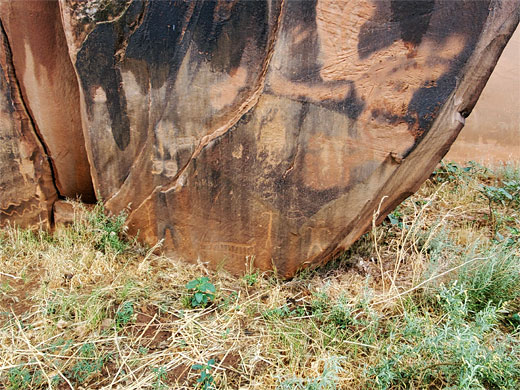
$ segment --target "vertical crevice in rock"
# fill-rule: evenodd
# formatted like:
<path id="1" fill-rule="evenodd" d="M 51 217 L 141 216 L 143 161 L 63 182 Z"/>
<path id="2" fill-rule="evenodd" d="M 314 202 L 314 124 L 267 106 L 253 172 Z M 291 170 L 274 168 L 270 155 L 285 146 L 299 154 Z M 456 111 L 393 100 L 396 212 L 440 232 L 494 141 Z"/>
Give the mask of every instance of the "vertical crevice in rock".
<path id="1" fill-rule="evenodd" d="M 73 65 L 70 60 L 66 38 L 58 4 L 54 2 L 33 2 L 22 0 L 5 4 L 0 7 L 0 15 L 10 48 L 13 66 L 16 71 L 16 77 L 24 104 L 50 160 L 59 194 L 63 197 L 74 198 L 80 197 L 85 202 L 95 201 L 90 165 L 87 156 L 80 110 L 80 99 L 78 82 Z"/>
<path id="2" fill-rule="evenodd" d="M 0 19 L 0 38 L 3 49 L 4 58 L 2 58 L 2 65 L 5 77 L 9 84 L 9 89 L 10 99 L 13 105 L 15 118 L 19 121 L 21 131 L 20 138 L 25 138 L 29 133 L 33 135 L 35 140 L 43 152 L 43 159 L 48 165 L 50 175 L 53 186 L 49 189 L 47 183 L 43 182 L 44 179 L 39 180 L 39 184 L 45 198 L 54 202 L 54 197 L 61 197 L 57 187 L 55 173 L 52 161 L 49 156 L 46 145 L 38 131 L 35 123 L 29 112 L 28 108 L 22 96 L 20 84 L 18 80 L 12 58 L 12 50 L 2 21 Z M 49 222 L 51 226 L 53 222 L 52 207 L 49 207 Z M 37 160 L 32 153 L 31 160 Z"/>

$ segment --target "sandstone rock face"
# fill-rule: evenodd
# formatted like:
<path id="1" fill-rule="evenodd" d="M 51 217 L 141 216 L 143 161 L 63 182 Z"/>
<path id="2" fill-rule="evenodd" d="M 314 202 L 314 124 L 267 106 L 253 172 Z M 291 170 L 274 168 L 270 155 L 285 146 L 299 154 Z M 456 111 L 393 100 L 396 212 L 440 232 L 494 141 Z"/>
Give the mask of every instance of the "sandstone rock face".
<path id="1" fill-rule="evenodd" d="M 35 131 L 33 121 L 29 115 L 20 90 L 13 64 L 12 55 L 3 24 L 0 21 L 0 171 L 0 224 L 10 223 L 24 225 L 40 225 L 45 228 L 50 227 L 52 205 L 57 196 L 49 163 L 46 157 L 46 152 Z"/>
<path id="2" fill-rule="evenodd" d="M 94 201 L 94 195 L 83 135 L 79 105 L 79 92 L 74 69 L 70 60 L 61 21 L 58 3 L 54 1 L 10 1 L 0 3 L 0 18 L 3 22 L 12 55 L 13 64 L 23 100 L 35 130 L 43 140 L 48 151 L 57 189 L 60 195 L 72 198 L 79 196 L 86 202 Z"/>
<path id="3" fill-rule="evenodd" d="M 64 35 L 53 33 L 58 43 L 65 39 L 69 55 L 53 68 L 62 70 L 70 95 L 70 117 L 81 119 L 83 137 L 74 135 L 76 164 L 85 168 L 81 145 L 84 141 L 93 187 L 113 213 L 129 207 L 129 226 L 150 244 L 164 239 L 164 249 L 189 261 L 200 259 L 240 273 L 247 261 L 262 269 L 276 268 L 282 276 L 291 276 L 299 267 L 322 263 L 353 243 L 370 225 L 374 211 L 380 207 L 381 218 L 422 183 L 449 148 L 472 109 L 501 52 L 518 23 L 520 13 L 518 1 L 293 1 L 94 1 L 59 0 L 59 17 Z M 58 164 L 64 131 L 57 117 L 33 103 L 54 85 L 46 79 L 37 79 L 32 61 L 38 40 L 16 38 L 25 56 L 19 61 L 27 80 L 26 97 L 33 116 L 49 131 L 40 135 L 48 150 L 58 190 L 65 191 L 67 173 Z M 82 194 L 90 180 L 80 180 L 69 188 Z M 63 56 L 63 44 L 48 48 Z M 71 97 L 77 87 L 79 104 Z M 21 2 L 13 9 L 33 6 Z M 12 30 L 23 28 L 11 22 Z M 72 81 L 69 64 L 76 75 Z"/>

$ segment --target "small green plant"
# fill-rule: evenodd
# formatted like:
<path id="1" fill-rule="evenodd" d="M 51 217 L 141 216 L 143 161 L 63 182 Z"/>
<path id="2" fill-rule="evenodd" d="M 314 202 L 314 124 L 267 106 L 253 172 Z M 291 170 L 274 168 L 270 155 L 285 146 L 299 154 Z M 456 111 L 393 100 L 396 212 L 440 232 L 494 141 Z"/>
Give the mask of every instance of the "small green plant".
<path id="1" fill-rule="evenodd" d="M 155 375 L 155 379 L 153 383 L 153 389 L 155 390 L 159 390 L 166 389 L 167 385 L 165 383 L 167 376 L 167 372 L 165 368 L 161 366 L 162 367 L 156 367 L 152 368 L 152 371 Z"/>
<path id="2" fill-rule="evenodd" d="M 498 308 L 502 307 L 505 303 L 514 301 L 520 297 L 520 258 L 513 250 L 519 247 L 513 248 L 507 244 L 502 246 L 496 246 L 489 252 L 488 257 L 478 262 L 460 269 L 457 275 L 458 282 L 464 286 L 467 299 L 468 309 L 473 313 L 483 310 L 486 306 L 490 304 Z"/>
<path id="3" fill-rule="evenodd" d="M 480 184 L 479 191 L 482 196 L 487 199 L 489 212 L 489 220 L 491 224 L 491 231 L 492 237 L 498 241 L 502 241 L 505 239 L 499 230 L 504 226 L 512 230 L 513 236 L 516 231 L 516 227 L 511 227 L 507 226 L 508 222 L 515 221 L 512 217 L 499 212 L 500 207 L 504 208 L 516 207 L 520 207 L 520 180 L 508 180 L 501 183 L 503 185 L 490 185 Z"/>
<path id="4" fill-rule="evenodd" d="M 237 292 L 236 291 L 232 291 L 229 295 L 224 297 L 221 301 L 219 305 L 219 308 L 225 310 L 229 310 L 229 308 L 233 305 L 237 303 L 239 296 Z"/>
<path id="5" fill-rule="evenodd" d="M 330 299 L 325 293 L 321 292 L 313 292 L 313 299 L 311 302 L 311 310 L 312 314 L 316 319 L 321 320 L 324 318 L 329 309 Z"/>
<path id="6" fill-rule="evenodd" d="M 96 346 L 92 343 L 86 343 L 79 348 L 78 355 L 81 359 L 76 362 L 66 374 L 70 378 L 81 384 L 86 382 L 90 377 L 100 374 L 105 363 L 111 359 L 111 354 L 107 354 L 103 356 L 97 356 L 98 352 Z"/>
<path id="7" fill-rule="evenodd" d="M 110 251 L 118 253 L 122 253 L 129 247 L 129 243 L 124 238 L 126 227 L 125 223 L 127 216 L 127 212 L 123 211 L 117 215 L 109 215 L 105 209 L 103 204 L 100 201 L 88 215 L 88 221 L 94 230 L 98 233 L 95 238 L 95 247 L 104 253 Z"/>
<path id="8" fill-rule="evenodd" d="M 471 172 L 472 168 L 471 166 L 466 167 L 462 167 L 458 164 L 453 162 L 447 162 L 441 161 L 441 166 L 432 173 L 432 180 L 436 183 L 445 183 L 443 182 L 455 183 L 466 180 L 468 172 Z"/>
<path id="9" fill-rule="evenodd" d="M 338 381 L 338 374 L 344 371 L 341 365 L 343 358 L 333 356 L 325 361 L 322 374 L 320 376 L 313 378 L 293 378 L 284 380 L 277 386 L 277 390 L 334 390 L 338 389 L 337 383 Z"/>
<path id="10" fill-rule="evenodd" d="M 491 202 L 497 203 L 503 206 L 518 206 L 520 203 L 520 181 L 516 180 L 506 180 L 501 183 L 503 185 L 501 186 L 481 185 L 481 189 L 480 192 Z"/>
<path id="11" fill-rule="evenodd" d="M 8 389 L 12 390 L 27 389 L 31 388 L 34 383 L 33 373 L 29 371 L 26 367 L 20 366 L 22 367 L 15 367 L 11 368 L 8 372 Z"/>
<path id="12" fill-rule="evenodd" d="M 388 220 L 389 220 L 392 226 L 396 226 L 400 228 L 404 227 L 403 226 L 402 218 L 403 218 L 402 214 L 399 209 L 399 207 L 397 207 L 394 211 L 387 216 Z"/>
<path id="13" fill-rule="evenodd" d="M 331 309 L 329 315 L 327 319 L 335 329 L 336 328 L 343 330 L 347 329 L 350 326 L 358 324 L 358 320 L 355 317 L 354 308 L 341 300 L 339 300 Z"/>
<path id="14" fill-rule="evenodd" d="M 252 286 L 258 282 L 260 274 L 259 270 L 255 268 L 254 263 L 255 257 L 253 256 L 246 256 L 246 272 L 243 278 L 247 285 L 251 287 Z"/>
<path id="15" fill-rule="evenodd" d="M 514 200 L 513 195 L 504 187 L 499 187 L 488 185 L 484 185 L 480 184 L 480 193 L 491 203 L 502 204 L 500 205 L 505 206 Z"/>
<path id="16" fill-rule="evenodd" d="M 270 320 L 286 318 L 290 317 L 292 313 L 290 309 L 286 303 L 285 305 L 284 305 L 280 307 L 267 310 L 262 313 L 262 315 L 266 320 Z"/>
<path id="17" fill-rule="evenodd" d="M 116 313 L 115 323 L 116 327 L 118 330 L 122 328 L 125 325 L 129 323 L 133 320 L 134 310 L 134 303 L 131 301 L 125 301 L 119 308 Z"/>
<path id="18" fill-rule="evenodd" d="M 215 296 L 214 294 L 216 291 L 215 285 L 211 283 L 208 277 L 200 277 L 191 281 L 186 284 L 186 288 L 194 294 L 190 298 L 189 303 L 193 308 L 200 307 L 205 307 L 214 300 Z"/>
<path id="19" fill-rule="evenodd" d="M 136 288 L 137 284 L 134 280 L 131 279 L 126 281 L 122 287 L 118 292 L 118 298 L 121 300 L 125 300 L 131 295 L 132 291 Z"/>
<path id="20" fill-rule="evenodd" d="M 247 285 L 251 287 L 251 286 L 255 285 L 258 281 L 259 276 L 259 272 L 257 271 L 253 272 L 255 273 L 250 273 L 243 276 L 243 278 Z"/>
<path id="21" fill-rule="evenodd" d="M 442 285 L 438 288 L 436 296 L 437 311 L 441 321 L 434 322 L 431 318 L 432 310 L 422 310 L 411 298 L 404 307 L 405 311 L 403 317 L 392 321 L 388 325 L 392 341 L 383 345 L 379 363 L 366 370 L 369 388 L 385 389 L 402 388 L 428 388 L 432 386 L 445 388 L 445 383 L 451 383 L 453 389 L 518 389 L 520 374 L 519 345 L 509 336 L 500 336 L 496 330 L 499 319 L 498 309 L 489 302 L 484 305 L 476 312 L 472 312 L 471 295 L 462 282 L 456 280 L 448 286 Z M 510 338 L 509 342 L 505 344 L 501 341 L 501 337 Z"/>
<path id="22" fill-rule="evenodd" d="M 211 372 L 215 363 L 215 359 L 210 359 L 207 364 L 196 364 L 192 366 L 192 370 L 200 371 L 199 377 L 197 379 L 198 387 L 204 390 L 208 390 L 215 389 L 215 383 L 214 378 Z"/>

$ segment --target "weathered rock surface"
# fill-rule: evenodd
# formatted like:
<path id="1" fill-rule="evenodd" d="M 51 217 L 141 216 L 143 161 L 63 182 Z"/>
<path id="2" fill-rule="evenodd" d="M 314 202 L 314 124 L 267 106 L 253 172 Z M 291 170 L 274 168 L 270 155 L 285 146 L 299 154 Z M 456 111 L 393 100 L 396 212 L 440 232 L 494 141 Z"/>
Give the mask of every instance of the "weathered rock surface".
<path id="1" fill-rule="evenodd" d="M 65 58 L 50 69 L 62 69 L 67 90 L 79 92 L 79 107 L 70 93 L 71 114 L 75 119 L 79 109 L 84 138 L 75 135 L 77 159 L 84 139 L 94 189 L 107 203 L 107 208 L 116 212 L 130 205 L 129 226 L 150 244 L 163 238 L 165 250 L 191 261 L 198 259 L 236 271 L 243 270 L 247 260 L 262 269 L 276 267 L 282 276 L 290 276 L 301 266 L 322 263 L 353 243 L 370 225 L 374 211 L 381 205 L 381 217 L 420 186 L 449 148 L 472 109 L 501 52 L 518 23 L 520 8 L 517 1 L 290 1 L 96 1 L 59 0 L 60 19 L 75 77 L 73 81 Z M 26 98 L 34 116 L 50 133 L 40 133 L 48 147 L 56 179 L 68 177 L 58 165 L 60 151 L 68 150 L 54 141 L 63 139 L 63 124 L 42 119 L 47 116 L 58 122 L 60 117 L 33 103 L 54 83 L 27 81 Z M 38 79 L 28 58 L 35 58 L 39 40 L 17 38 L 25 60 L 19 60 L 28 81 Z M 88 187 L 88 179 L 70 186 L 76 191 Z M 63 55 L 63 44 L 47 48 Z M 20 1 L 18 8 L 32 7 Z M 56 12 L 50 22 L 56 23 Z"/>
<path id="2" fill-rule="evenodd" d="M 0 21 L 0 224 L 39 225 L 45 228 L 50 227 L 52 212 L 52 205 L 57 196 L 49 163 L 44 148 L 35 132 L 34 124 L 28 113 L 27 108 L 21 96 L 20 86 L 17 80 L 13 64 L 12 55 L 3 24 Z"/>
<path id="3" fill-rule="evenodd" d="M 9 1 L 0 3 L 0 18 L 3 23 L 12 54 L 12 58 L 17 80 L 24 103 L 35 130 L 43 140 L 47 149 L 57 188 L 60 195 L 72 198 L 79 196 L 85 201 L 89 202 L 95 199 L 86 152 L 81 122 L 79 92 L 76 76 L 69 57 L 57 1 Z"/>

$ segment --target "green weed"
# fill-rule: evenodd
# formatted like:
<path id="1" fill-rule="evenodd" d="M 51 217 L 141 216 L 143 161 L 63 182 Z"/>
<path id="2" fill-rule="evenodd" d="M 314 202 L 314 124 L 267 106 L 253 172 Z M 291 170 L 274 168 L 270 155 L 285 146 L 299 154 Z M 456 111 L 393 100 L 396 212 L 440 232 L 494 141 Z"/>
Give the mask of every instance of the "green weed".
<path id="1" fill-rule="evenodd" d="M 154 373 L 155 378 L 153 383 L 152 386 L 154 390 L 160 390 L 168 388 L 165 382 L 167 377 L 167 371 L 164 367 L 160 366 L 162 367 L 156 367 L 152 368 L 152 372 Z"/>
<path id="2" fill-rule="evenodd" d="M 116 329 L 120 330 L 127 324 L 133 321 L 134 311 L 134 303 L 131 301 L 124 301 L 120 306 L 116 313 L 115 318 L 115 323 Z"/>
<path id="3" fill-rule="evenodd" d="M 69 379 L 81 384 L 102 373 L 103 366 L 112 359 L 112 355 L 110 354 L 101 355 L 96 346 L 92 343 L 86 343 L 81 345 L 77 351 L 79 358 L 65 374 Z"/>
<path id="4" fill-rule="evenodd" d="M 247 285 L 251 287 L 251 286 L 255 285 L 258 281 L 260 275 L 261 274 L 257 271 L 253 273 L 249 273 L 243 276 L 243 280 L 245 281 Z"/>
<path id="5" fill-rule="evenodd" d="M 9 369 L 7 378 L 8 382 L 7 387 L 9 390 L 13 390 L 30 389 L 34 385 L 40 385 L 43 378 L 40 378 L 41 374 L 40 375 L 36 374 L 37 378 L 36 379 L 34 371 L 29 371 L 29 369 L 25 367 L 21 366 L 22 367 L 16 367 Z"/>
<path id="6" fill-rule="evenodd" d="M 210 390 L 215 389 L 215 381 L 213 376 L 211 372 L 215 363 L 215 359 L 210 359 L 207 364 L 196 364 L 192 366 L 192 369 L 196 371 L 200 371 L 199 377 L 197 379 L 198 387 L 204 390 Z"/>
<path id="7" fill-rule="evenodd" d="M 385 341 L 383 345 L 383 356 L 376 366 L 367 370 L 369 388 L 375 387 L 379 389 L 402 388 L 426 388 L 434 384 L 438 387 L 450 384 L 459 389 L 493 388 L 502 389 L 516 389 L 520 384 L 520 346 L 518 342 L 505 346 L 493 333 L 497 325 L 498 319 L 496 308 L 490 305 L 476 313 L 473 320 L 469 320 L 469 311 L 466 291 L 460 284 L 454 284 L 453 286 L 440 288 L 438 298 L 444 314 L 440 322 L 434 323 L 427 313 L 416 313 L 408 311 L 404 313 L 404 322 L 398 320 L 393 323 L 392 338 Z"/>
<path id="8" fill-rule="evenodd" d="M 128 214 L 124 211 L 119 214 L 114 216 L 110 216 L 100 201 L 89 214 L 88 212 L 88 221 L 93 231 L 98 233 L 95 237 L 94 245 L 96 248 L 104 253 L 110 252 L 121 253 L 129 248 L 129 244 L 125 239 L 126 228 L 125 223 Z"/>
<path id="9" fill-rule="evenodd" d="M 186 284 L 186 289 L 192 293 L 188 303 L 194 308 L 199 307 L 205 307 L 214 300 L 215 296 L 214 294 L 216 291 L 215 285 L 211 283 L 208 277 L 200 277 L 191 281 Z"/>
<path id="10" fill-rule="evenodd" d="M 434 182 L 438 184 L 447 182 L 450 183 L 454 183 L 458 184 L 464 182 L 468 179 L 468 175 L 472 170 L 472 166 L 462 167 L 458 164 L 453 162 L 447 162 L 441 161 L 439 168 L 432 173 L 431 178 Z"/>
<path id="11" fill-rule="evenodd" d="M 500 308 L 509 302 L 515 301 L 520 295 L 520 257 L 509 246 L 496 246 L 480 261 L 469 265 L 459 270 L 457 277 L 458 283 L 463 286 L 467 299 L 468 310 L 475 313 L 479 312 L 489 305 Z"/>
<path id="12" fill-rule="evenodd" d="M 343 357 L 332 356 L 324 362 L 323 372 L 318 377 L 312 378 L 294 378 L 282 380 L 277 387 L 278 390 L 334 390 L 339 388 L 338 385 L 339 380 L 338 376 L 343 370 L 341 364 L 344 359 Z"/>

